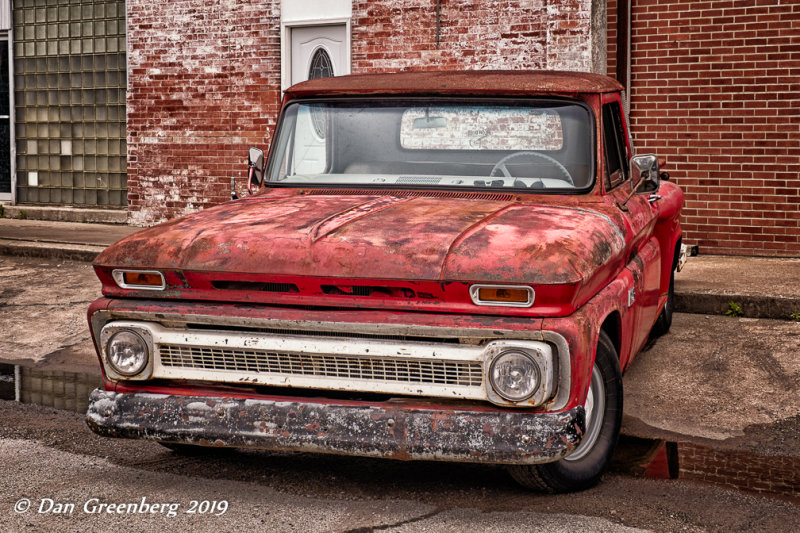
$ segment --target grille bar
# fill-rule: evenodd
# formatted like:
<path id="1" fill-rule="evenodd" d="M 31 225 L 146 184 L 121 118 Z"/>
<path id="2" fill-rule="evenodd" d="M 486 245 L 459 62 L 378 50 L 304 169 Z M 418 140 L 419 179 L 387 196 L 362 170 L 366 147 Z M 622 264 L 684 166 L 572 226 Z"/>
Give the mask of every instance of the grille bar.
<path id="1" fill-rule="evenodd" d="M 169 344 L 160 344 L 159 349 L 161 364 L 166 367 L 172 367 L 252 373 L 323 377 L 377 381 L 392 383 L 462 386 L 478 387 L 483 384 L 482 363 L 472 361 L 420 360 L 400 358 L 357 357 L 344 355 L 283 353 L 278 351 Z"/>

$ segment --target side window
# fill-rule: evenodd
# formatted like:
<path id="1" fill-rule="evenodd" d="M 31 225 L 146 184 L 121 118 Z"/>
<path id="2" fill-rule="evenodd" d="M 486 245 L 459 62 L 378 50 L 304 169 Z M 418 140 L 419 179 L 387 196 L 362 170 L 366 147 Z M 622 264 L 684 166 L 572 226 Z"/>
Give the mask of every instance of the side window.
<path id="1" fill-rule="evenodd" d="M 613 102 L 603 106 L 603 124 L 606 161 L 606 189 L 609 190 L 624 182 L 627 178 L 628 157 L 619 103 Z"/>

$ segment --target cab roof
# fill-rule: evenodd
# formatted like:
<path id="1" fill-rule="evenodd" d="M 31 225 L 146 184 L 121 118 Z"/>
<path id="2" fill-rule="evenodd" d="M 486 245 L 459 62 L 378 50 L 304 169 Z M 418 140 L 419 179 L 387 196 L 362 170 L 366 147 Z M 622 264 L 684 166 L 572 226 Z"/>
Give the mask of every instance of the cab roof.
<path id="1" fill-rule="evenodd" d="M 618 81 L 606 76 L 592 73 L 561 71 L 497 71 L 473 70 L 469 71 L 419 71 L 373 74 L 358 74 L 315 79 L 299 83 L 286 90 L 286 97 L 291 98 L 318 96 L 372 95 L 380 94 L 401 95 L 448 95 L 517 96 L 541 94 L 559 94 L 604 93 L 622 91 L 623 87 Z"/>

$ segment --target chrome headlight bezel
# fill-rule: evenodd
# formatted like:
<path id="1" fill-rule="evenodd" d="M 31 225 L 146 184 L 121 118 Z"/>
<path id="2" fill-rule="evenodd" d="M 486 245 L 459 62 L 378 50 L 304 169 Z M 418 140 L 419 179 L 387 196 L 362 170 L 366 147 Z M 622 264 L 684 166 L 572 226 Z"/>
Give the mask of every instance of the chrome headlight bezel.
<path id="1" fill-rule="evenodd" d="M 556 350 L 551 344 L 539 341 L 493 341 L 486 346 L 484 366 L 485 382 L 488 400 L 497 405 L 519 407 L 536 407 L 545 403 L 554 397 L 558 386 L 558 363 Z M 492 375 L 496 362 L 506 354 L 516 351 L 530 360 L 537 368 L 539 381 L 538 387 L 529 395 L 521 399 L 513 399 L 501 392 L 494 382 Z"/>
<path id="2" fill-rule="evenodd" d="M 541 385 L 541 373 L 539 367 L 531 356 L 526 351 L 509 349 L 502 352 L 493 359 L 489 367 L 488 377 L 490 385 L 498 395 L 507 400 L 514 403 L 518 403 L 524 401 L 533 396 Z M 507 360 L 512 358 L 525 365 L 526 369 L 524 373 L 528 378 L 526 381 L 532 381 L 531 385 L 526 387 L 521 393 L 516 395 L 512 394 L 499 382 L 497 374 L 501 369 L 497 368 Z"/>
<path id="3" fill-rule="evenodd" d="M 140 380 L 147 379 L 152 375 L 153 359 L 154 355 L 152 335 L 148 330 L 142 328 L 132 327 L 123 323 L 112 323 L 105 326 L 101 332 L 100 338 L 102 358 L 107 377 L 114 380 L 120 380 L 133 379 Z M 109 348 L 111 342 L 117 335 L 125 332 L 134 335 L 141 341 L 144 352 L 144 361 L 134 371 L 126 371 L 115 364 L 112 360 Z"/>

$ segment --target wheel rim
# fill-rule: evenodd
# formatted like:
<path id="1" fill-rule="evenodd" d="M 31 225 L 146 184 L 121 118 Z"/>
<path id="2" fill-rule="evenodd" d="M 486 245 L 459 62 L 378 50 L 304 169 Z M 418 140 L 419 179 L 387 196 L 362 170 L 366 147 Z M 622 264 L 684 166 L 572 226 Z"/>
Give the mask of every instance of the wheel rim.
<path id="1" fill-rule="evenodd" d="M 579 445 L 572 454 L 563 459 L 567 461 L 576 461 L 581 459 L 587 455 L 594 447 L 600 433 L 603 421 L 605 409 L 605 386 L 599 369 L 595 363 L 593 370 L 590 385 L 585 403 L 586 431 L 583 439 Z"/>

